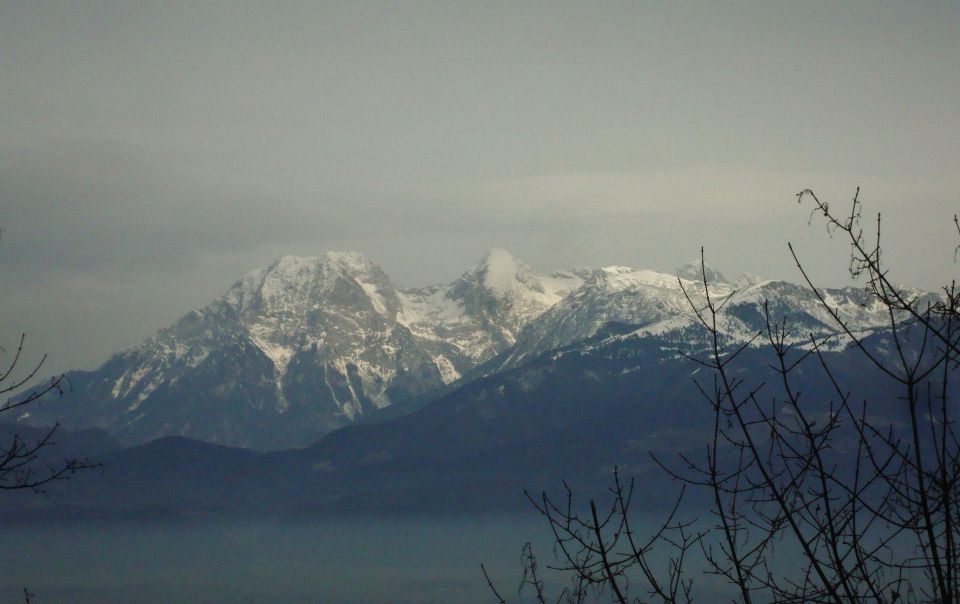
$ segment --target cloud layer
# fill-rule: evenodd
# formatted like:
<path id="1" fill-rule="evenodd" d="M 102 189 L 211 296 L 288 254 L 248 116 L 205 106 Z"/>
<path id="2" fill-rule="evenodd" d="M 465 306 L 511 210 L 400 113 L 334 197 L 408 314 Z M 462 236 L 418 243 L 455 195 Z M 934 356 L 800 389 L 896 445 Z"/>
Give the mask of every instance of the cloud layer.
<path id="1" fill-rule="evenodd" d="M 847 3 L 843 6 L 526 3 L 438 4 L 310 3 L 118 5 L 66 3 L 5 3 L 0 10 L 0 268 L 3 338 L 26 329 L 39 349 L 53 352 L 52 368 L 88 367 L 215 296 L 243 273 L 281 254 L 347 249 L 365 252 L 401 283 L 416 285 L 453 278 L 492 246 L 503 246 L 540 269 L 615 263 L 671 268 L 695 255 L 702 243 L 722 269 L 795 277 L 783 244 L 794 239 L 828 282 L 843 281 L 843 244 L 806 225 L 807 213 L 791 203 L 794 193 L 809 186 L 842 204 L 859 184 L 870 207 L 889 217 L 891 258 L 901 255 L 903 280 L 929 288 L 955 272 L 948 221 L 956 208 L 960 146 L 955 135 L 960 95 L 960 11 L 952 4 Z"/>

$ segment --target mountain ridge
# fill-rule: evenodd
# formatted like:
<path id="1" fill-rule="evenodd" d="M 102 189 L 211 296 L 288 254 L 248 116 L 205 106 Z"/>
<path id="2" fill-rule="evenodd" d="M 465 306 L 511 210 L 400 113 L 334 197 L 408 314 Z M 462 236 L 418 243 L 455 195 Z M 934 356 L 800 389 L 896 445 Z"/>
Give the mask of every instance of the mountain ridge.
<path id="1" fill-rule="evenodd" d="M 453 282 L 418 288 L 399 288 L 378 265 L 356 252 L 333 252 L 311 257 L 285 256 L 245 275 L 207 306 L 190 312 L 136 346 L 117 353 L 96 371 L 68 373 L 73 388 L 62 401 L 45 400 L 20 414 L 19 421 L 40 426 L 59 421 L 70 429 L 101 428 L 126 444 L 138 444 L 163 436 L 180 435 L 219 444 L 269 450 L 309 445 L 332 430 L 363 421 L 406 414 L 470 380 L 521 366 L 554 350 L 596 338 L 655 337 L 667 348 L 686 346 L 695 336 L 696 319 L 689 304 L 704 304 L 703 270 L 687 264 L 672 273 L 618 266 L 539 273 L 504 250 L 495 248 Z M 749 341 L 763 328 L 767 310 L 775 322 L 786 316 L 801 327 L 799 338 L 828 335 L 837 329 L 813 292 L 796 284 L 753 277 L 732 282 L 707 266 L 708 287 L 715 299 L 729 297 L 719 328 L 730 341 Z M 824 289 L 820 292 L 857 331 L 881 329 L 887 318 L 861 287 Z"/>
<path id="2" fill-rule="evenodd" d="M 284 256 L 265 267 L 247 273 L 210 304 L 190 312 L 137 345 L 117 353 L 95 371 L 68 373 L 74 388 L 62 401 L 45 400 L 19 416 L 19 420 L 40 425 L 60 421 L 74 429 L 92 427 L 108 430 L 129 445 L 176 433 L 218 443 L 267 449 L 309 444 L 330 430 L 357 421 L 391 405 L 417 407 L 472 368 L 513 344 L 517 330 L 583 281 L 575 272 L 541 275 L 503 251 L 496 248 L 454 282 L 419 288 L 399 288 L 376 264 L 356 252 L 332 252 L 312 257 Z"/>

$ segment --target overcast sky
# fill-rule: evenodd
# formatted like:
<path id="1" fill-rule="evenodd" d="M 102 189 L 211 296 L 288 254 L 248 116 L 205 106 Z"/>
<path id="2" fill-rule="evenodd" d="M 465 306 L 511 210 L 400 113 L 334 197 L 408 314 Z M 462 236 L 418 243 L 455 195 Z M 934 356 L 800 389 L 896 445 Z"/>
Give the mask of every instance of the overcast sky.
<path id="1" fill-rule="evenodd" d="M 869 212 L 883 211 L 890 258 L 899 281 L 930 288 L 957 273 L 949 221 L 960 205 L 960 5 L 954 2 L 755 3 L 547 2 L 262 3 L 0 2 L 0 343 L 9 348 L 25 330 L 33 359 L 49 351 L 49 371 L 91 367 L 219 295 L 242 274 L 286 253 L 313 255 L 332 249 L 362 251 L 403 286 L 452 280 L 496 245 L 540 269 L 621 264 L 669 270 L 697 255 L 701 244 L 717 269 L 799 280 L 785 245 L 791 239 L 824 284 L 844 284 L 845 248 L 794 203 L 794 194 L 808 186 L 836 204 L 846 203 L 858 185 Z"/>

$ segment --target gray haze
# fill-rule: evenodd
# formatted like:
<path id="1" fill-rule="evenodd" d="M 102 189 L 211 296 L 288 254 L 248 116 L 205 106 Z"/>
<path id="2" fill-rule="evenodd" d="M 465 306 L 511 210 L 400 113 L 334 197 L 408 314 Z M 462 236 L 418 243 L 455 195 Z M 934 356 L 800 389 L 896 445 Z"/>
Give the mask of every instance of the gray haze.
<path id="1" fill-rule="evenodd" d="M 49 371 L 95 366 L 120 347 L 132 345 L 188 310 L 206 304 L 245 272 L 284 254 L 318 254 L 330 249 L 362 251 L 402 285 L 451 280 L 496 245 L 540 269 L 615 264 L 670 269 L 694 257 L 703 244 L 712 264 L 731 274 L 742 272 L 799 280 L 784 243 L 791 239 L 824 283 L 844 284 L 845 246 L 806 221 L 808 212 L 792 201 L 805 186 L 840 204 L 860 185 L 869 211 L 884 212 L 892 266 L 900 281 L 931 288 L 956 273 L 950 222 L 960 189 L 960 10 L 956 3 L 569 3 L 547 2 L 295 3 L 0 2 L 0 334 L 7 349 L 22 330 L 29 334 L 31 359 L 50 351 Z"/>

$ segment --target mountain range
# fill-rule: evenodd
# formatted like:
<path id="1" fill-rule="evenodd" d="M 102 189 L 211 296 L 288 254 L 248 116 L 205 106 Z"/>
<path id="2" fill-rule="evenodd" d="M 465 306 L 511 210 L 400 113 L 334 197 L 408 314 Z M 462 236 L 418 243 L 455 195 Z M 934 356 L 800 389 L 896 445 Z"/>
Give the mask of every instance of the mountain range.
<path id="1" fill-rule="evenodd" d="M 410 413 L 479 379 L 521 368 L 544 357 L 556 360 L 567 348 L 580 351 L 622 340 L 646 349 L 651 364 L 678 357 L 678 349 L 696 347 L 702 334 L 692 308 L 705 304 L 704 274 L 714 299 L 727 299 L 719 328 L 729 342 L 751 342 L 764 327 L 767 312 L 775 322 L 788 317 L 797 342 L 832 333 L 837 329 L 813 291 L 790 283 L 747 276 L 731 281 L 715 270 L 692 262 L 670 273 L 616 266 L 540 274 L 502 249 L 494 249 L 454 282 L 415 289 L 398 286 L 375 264 L 358 253 L 329 252 L 316 258 L 287 256 L 246 275 L 208 306 L 191 312 L 138 345 L 115 354 L 97 370 L 68 372 L 69 392 L 29 406 L 17 418 L 21 424 L 44 426 L 59 422 L 68 430 L 99 429 L 129 447 L 164 437 L 179 436 L 216 444 L 267 451 L 309 446 L 337 428 Z M 883 308 L 860 287 L 822 290 L 823 299 L 857 332 L 881 330 L 888 320 Z"/>
<path id="2" fill-rule="evenodd" d="M 523 493 L 555 489 L 563 481 L 577 492 L 604 493 L 614 466 L 640 486 L 642 505 L 669 505 L 679 488 L 651 457 L 667 461 L 699 456 L 714 420 L 702 389 L 711 389 L 711 372 L 690 359 L 707 353 L 712 342 L 695 314 L 710 300 L 722 308 L 717 318 L 721 348 L 741 351 L 727 371 L 769 401 L 782 396 L 765 327 L 784 330 L 795 388 L 809 414 L 831 413 L 837 394 L 815 355 L 806 355 L 811 337 L 830 338 L 819 346 L 837 384 L 870 403 L 871 414 L 892 426 L 907 424 L 894 382 L 836 329 L 834 312 L 878 359 L 892 353 L 887 311 L 862 287 L 811 290 L 790 283 L 747 276 L 733 279 L 695 262 L 668 273 L 617 266 L 540 274 L 501 250 L 494 250 L 454 282 L 418 289 L 397 287 L 381 269 L 357 253 L 330 253 L 314 258 L 286 257 L 243 277 L 222 296 L 129 350 L 119 352 L 95 371 L 68 373 L 72 388 L 62 397 L 26 406 L 15 424 L 0 425 L 0 434 L 44 434 L 39 426 L 62 423 L 56 446 L 43 450 L 51 466 L 65 457 L 85 456 L 102 467 L 49 487 L 45 498 L 17 492 L 5 498 L 1 520 L 93 518 L 185 518 L 232 512 L 297 517 L 340 513 L 530 509 Z M 908 293 L 922 305 L 934 295 L 914 290 Z M 897 335 L 910 355 L 910 329 Z"/>

